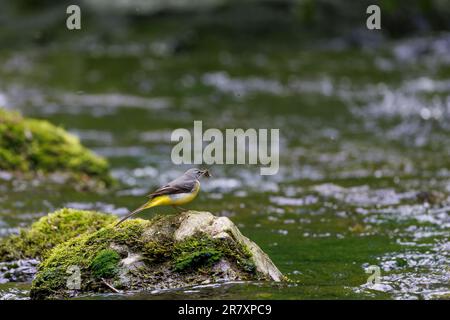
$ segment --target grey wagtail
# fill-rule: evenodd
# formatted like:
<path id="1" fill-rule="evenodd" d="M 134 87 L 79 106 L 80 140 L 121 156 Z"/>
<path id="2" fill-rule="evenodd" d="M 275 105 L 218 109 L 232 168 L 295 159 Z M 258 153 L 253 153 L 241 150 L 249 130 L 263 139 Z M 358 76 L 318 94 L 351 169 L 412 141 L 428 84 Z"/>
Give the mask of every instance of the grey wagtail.
<path id="1" fill-rule="evenodd" d="M 132 216 L 146 209 L 158 206 L 170 205 L 176 208 L 181 205 L 188 203 L 195 199 L 200 189 L 200 184 L 199 180 L 201 176 L 209 177 L 211 176 L 208 170 L 202 170 L 195 168 L 193 168 L 188 170 L 181 176 L 172 181 L 148 195 L 149 199 L 147 202 L 121 219 L 115 226 L 118 225 Z"/>

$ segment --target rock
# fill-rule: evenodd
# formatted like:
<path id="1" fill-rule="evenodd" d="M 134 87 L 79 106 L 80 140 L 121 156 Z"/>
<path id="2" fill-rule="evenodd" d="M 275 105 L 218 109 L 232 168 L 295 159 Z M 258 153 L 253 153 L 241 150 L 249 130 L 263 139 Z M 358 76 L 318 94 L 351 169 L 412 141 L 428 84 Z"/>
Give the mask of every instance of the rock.
<path id="1" fill-rule="evenodd" d="M 21 260 L 6 262 L 0 262 L 0 284 L 10 282 L 27 282 L 31 281 L 36 273 L 37 267 L 39 260 L 35 259 L 21 259 Z"/>
<path id="2" fill-rule="evenodd" d="M 96 155 L 81 145 L 78 138 L 63 129 L 43 120 L 24 118 L 17 113 L 0 108 L 0 170 L 12 172 L 18 177 L 24 177 L 29 174 L 37 176 L 41 173 L 54 174 L 59 173 L 64 180 L 70 179 L 90 186 L 94 181 L 106 186 L 112 185 L 114 181 L 110 175 L 107 161 L 103 158 Z"/>
<path id="3" fill-rule="evenodd" d="M 416 197 L 419 203 L 437 204 L 442 202 L 446 200 L 446 196 L 442 193 L 435 191 L 421 191 L 416 194 Z"/>
<path id="4" fill-rule="evenodd" d="M 200 232 L 206 233 L 214 239 L 232 239 L 244 245 L 251 253 L 255 262 L 255 265 L 258 271 L 264 274 L 268 274 L 273 281 L 281 281 L 282 275 L 269 258 L 255 243 L 246 238 L 232 222 L 228 217 L 216 217 L 208 212 L 199 212 L 194 214 L 187 214 L 185 218 L 182 221 L 179 228 L 175 232 L 174 237 L 176 241 L 182 241 L 187 238 L 191 237 Z"/>
<path id="5" fill-rule="evenodd" d="M 126 221 L 117 227 L 108 225 L 93 233 L 87 233 L 71 239 L 55 247 L 38 267 L 38 272 L 32 284 L 31 299 L 47 299 L 68 297 L 82 293 L 103 292 L 111 292 L 115 289 L 124 291 L 139 290 L 169 289 L 216 282 L 244 280 L 258 280 L 283 281 L 285 278 L 265 253 L 254 243 L 242 235 L 238 229 L 228 218 L 215 216 L 207 212 L 189 211 L 176 215 L 157 217 L 152 220 L 134 219 Z M 79 270 L 80 281 L 73 282 L 74 270 Z M 78 282 L 79 286 L 74 288 L 73 284 Z"/>

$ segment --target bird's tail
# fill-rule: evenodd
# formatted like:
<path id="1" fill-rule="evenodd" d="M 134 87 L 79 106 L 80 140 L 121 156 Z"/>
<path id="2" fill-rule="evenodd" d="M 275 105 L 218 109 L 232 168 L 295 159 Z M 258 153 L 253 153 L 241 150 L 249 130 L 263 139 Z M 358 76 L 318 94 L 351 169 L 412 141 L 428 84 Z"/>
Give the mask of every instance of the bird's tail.
<path id="1" fill-rule="evenodd" d="M 115 228 L 116 227 L 123 222 L 134 215 L 144 210 L 155 206 L 159 204 L 158 203 L 157 201 L 153 201 L 156 199 L 152 199 L 150 200 L 138 208 L 128 214 L 115 224 Z"/>

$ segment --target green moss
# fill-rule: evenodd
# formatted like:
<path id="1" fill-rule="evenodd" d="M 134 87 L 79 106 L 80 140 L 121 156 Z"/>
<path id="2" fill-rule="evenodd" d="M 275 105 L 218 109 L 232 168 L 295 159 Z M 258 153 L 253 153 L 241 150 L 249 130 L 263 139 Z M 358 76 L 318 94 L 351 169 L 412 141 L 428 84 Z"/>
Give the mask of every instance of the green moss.
<path id="1" fill-rule="evenodd" d="M 101 251 L 96 255 L 91 264 L 91 269 L 95 277 L 100 278 L 110 278 L 114 276 L 117 272 L 117 265 L 120 259 L 119 254 L 115 251 L 110 249 L 106 249 Z"/>
<path id="2" fill-rule="evenodd" d="M 235 263 L 245 271 L 251 273 L 255 272 L 255 267 L 251 259 L 251 254 L 248 249 L 242 246 L 238 246 L 233 242 L 226 239 L 214 239 L 204 236 L 194 237 L 173 245 L 172 254 L 171 256 L 174 262 L 175 270 L 180 271 L 191 269 L 197 269 L 203 266 L 208 266 L 224 257 L 226 257 Z"/>
<path id="3" fill-rule="evenodd" d="M 113 181 L 109 173 L 109 167 L 107 161 L 103 158 L 96 155 L 81 145 L 77 137 L 68 133 L 63 129 L 43 120 L 30 119 L 24 118 L 17 113 L 11 112 L 0 108 L 0 169 L 4 170 L 24 172 L 33 172 L 40 171 L 45 173 L 58 172 L 70 172 L 81 179 L 94 178 L 110 186 Z"/>
<path id="4" fill-rule="evenodd" d="M 136 248 L 144 245 L 141 241 L 141 236 L 144 229 L 150 222 L 146 220 L 138 219 L 134 219 L 126 221 L 116 228 L 110 225 L 93 233 L 87 233 L 75 238 L 73 238 L 59 245 L 52 250 L 47 258 L 39 266 L 39 270 L 32 284 L 31 296 L 38 299 L 47 297 L 66 288 L 65 285 L 70 274 L 66 272 L 73 266 L 80 268 L 84 281 L 81 282 L 82 290 L 98 290 L 98 284 L 95 279 L 102 276 L 107 278 L 114 275 L 113 269 L 117 266 L 119 255 L 116 256 L 109 247 L 111 243 Z"/>
<path id="5" fill-rule="evenodd" d="M 9 261 L 27 258 L 44 258 L 50 250 L 57 245 L 67 240 L 82 234 L 93 232 L 111 223 L 117 219 L 114 216 L 98 212 L 70 209 L 62 209 L 41 218 L 28 229 L 21 229 L 18 235 L 13 235 L 0 241 L 0 261 Z"/>
<path id="6" fill-rule="evenodd" d="M 219 251 L 215 249 L 203 249 L 203 250 L 182 255 L 175 260 L 175 271 L 183 271 L 191 269 L 197 269 L 201 266 L 209 266 L 218 261 L 222 258 L 223 254 Z"/>

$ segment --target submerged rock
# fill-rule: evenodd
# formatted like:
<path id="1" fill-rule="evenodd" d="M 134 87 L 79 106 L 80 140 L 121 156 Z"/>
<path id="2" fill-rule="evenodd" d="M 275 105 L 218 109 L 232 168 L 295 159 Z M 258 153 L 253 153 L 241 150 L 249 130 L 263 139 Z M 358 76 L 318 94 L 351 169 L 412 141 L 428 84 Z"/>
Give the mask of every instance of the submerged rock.
<path id="1" fill-rule="evenodd" d="M 30 173 L 60 173 L 64 176 L 68 174 L 77 181 L 86 182 L 93 180 L 109 186 L 113 181 L 109 173 L 109 166 L 105 159 L 96 155 L 81 145 L 79 139 L 63 129 L 43 120 L 24 118 L 19 114 L 0 108 L 0 170 L 14 172 L 18 176 Z"/>
<path id="2" fill-rule="evenodd" d="M 177 215 L 158 217 L 150 221 L 139 219 L 128 220 L 117 227 L 109 225 L 93 233 L 86 233 L 65 242 L 55 247 L 38 267 L 38 272 L 32 284 L 31 299 L 42 299 L 68 297 L 81 293 L 98 292 L 109 292 L 121 290 L 147 290 L 175 288 L 217 282 L 243 280 L 260 280 L 281 281 L 285 278 L 265 253 L 254 243 L 242 235 L 236 226 L 226 217 L 216 217 L 207 212 L 188 211 Z"/>

